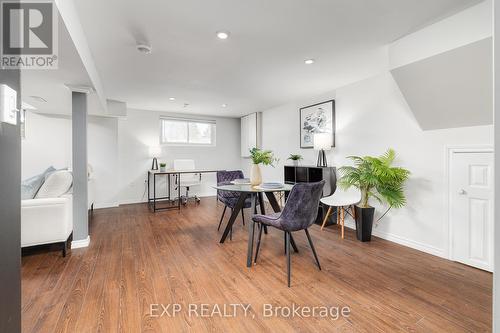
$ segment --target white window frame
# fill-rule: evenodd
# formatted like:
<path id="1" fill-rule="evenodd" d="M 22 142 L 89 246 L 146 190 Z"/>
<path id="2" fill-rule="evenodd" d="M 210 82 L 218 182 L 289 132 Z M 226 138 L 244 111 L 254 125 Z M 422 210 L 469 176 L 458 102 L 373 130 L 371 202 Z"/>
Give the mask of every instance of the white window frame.
<path id="1" fill-rule="evenodd" d="M 161 145 L 174 146 L 183 146 L 206 147 L 216 147 L 216 120 L 204 119 L 183 118 L 175 117 L 161 116 L 159 124 L 160 132 L 159 139 Z M 164 140 L 163 133 L 163 121 L 173 121 L 182 122 L 186 123 L 188 129 L 188 133 L 187 142 L 169 142 Z M 211 131 L 211 143 L 193 143 L 189 142 L 190 138 L 189 137 L 189 123 L 196 123 L 209 124 L 212 126 Z"/>

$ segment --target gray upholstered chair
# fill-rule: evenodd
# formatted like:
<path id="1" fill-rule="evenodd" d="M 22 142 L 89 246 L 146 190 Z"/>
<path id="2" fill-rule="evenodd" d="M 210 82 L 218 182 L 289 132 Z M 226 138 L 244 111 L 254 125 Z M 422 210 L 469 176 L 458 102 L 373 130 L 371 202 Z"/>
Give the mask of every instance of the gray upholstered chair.
<path id="1" fill-rule="evenodd" d="M 289 195 L 282 213 L 275 213 L 268 215 L 256 215 L 252 218 L 254 222 L 273 227 L 283 231 L 285 235 L 285 249 L 287 260 L 287 277 L 288 287 L 290 287 L 291 273 L 290 240 L 292 232 L 304 230 L 307 237 L 318 267 L 321 270 L 320 264 L 312 240 L 308 231 L 308 227 L 312 225 L 317 218 L 319 203 L 325 182 L 324 181 L 313 183 L 298 183 L 292 189 Z M 258 255 L 260 247 L 263 227 L 259 231 L 258 241 L 255 256 L 255 264 L 257 261 Z"/>
<path id="2" fill-rule="evenodd" d="M 218 200 L 222 202 L 225 206 L 218 226 L 218 230 L 219 230 L 223 220 L 227 207 L 228 207 L 232 210 L 234 209 L 241 193 L 236 192 L 226 191 L 218 191 L 217 196 Z M 240 170 L 236 170 L 232 171 L 217 171 L 216 175 L 217 179 L 217 185 L 227 185 L 236 179 L 243 179 L 245 174 Z M 251 202 L 248 197 L 243 208 L 251 208 Z M 244 223 L 244 214 L 243 209 L 241 211 L 243 225 Z M 259 204 L 257 201 L 257 205 Z"/>

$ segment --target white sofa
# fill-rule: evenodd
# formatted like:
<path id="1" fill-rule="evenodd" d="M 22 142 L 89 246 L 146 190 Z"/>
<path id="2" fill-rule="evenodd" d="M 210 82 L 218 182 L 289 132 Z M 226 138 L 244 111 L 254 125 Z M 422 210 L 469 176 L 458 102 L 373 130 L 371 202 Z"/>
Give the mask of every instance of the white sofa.
<path id="1" fill-rule="evenodd" d="M 34 199 L 21 200 L 21 248 L 45 244 L 60 244 L 64 256 L 73 231 L 73 200 L 71 188 L 72 180 L 71 171 L 62 170 L 58 172 L 70 173 L 70 177 L 56 177 L 54 181 L 46 179 L 36 195 Z M 89 165 L 88 178 L 88 208 L 89 212 L 93 212 L 94 200 L 94 183 L 92 167 Z M 38 198 L 41 194 L 46 197 Z M 54 194 L 53 198 L 50 194 Z"/>
<path id="2" fill-rule="evenodd" d="M 63 256 L 66 256 L 67 243 L 73 231 L 72 195 L 65 195 L 55 198 L 45 198 L 22 200 L 21 205 L 21 246 L 26 247 L 45 244 L 56 243 L 60 244 L 62 248 Z"/>

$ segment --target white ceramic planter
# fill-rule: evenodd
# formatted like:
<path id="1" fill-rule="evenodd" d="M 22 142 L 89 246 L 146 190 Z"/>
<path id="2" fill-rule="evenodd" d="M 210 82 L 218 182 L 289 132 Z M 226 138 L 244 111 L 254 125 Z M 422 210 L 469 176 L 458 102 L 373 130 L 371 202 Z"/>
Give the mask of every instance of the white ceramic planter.
<path id="1" fill-rule="evenodd" d="M 252 166 L 251 173 L 250 182 L 252 186 L 257 186 L 261 184 L 262 182 L 262 178 L 260 166 L 257 164 L 253 164 Z"/>

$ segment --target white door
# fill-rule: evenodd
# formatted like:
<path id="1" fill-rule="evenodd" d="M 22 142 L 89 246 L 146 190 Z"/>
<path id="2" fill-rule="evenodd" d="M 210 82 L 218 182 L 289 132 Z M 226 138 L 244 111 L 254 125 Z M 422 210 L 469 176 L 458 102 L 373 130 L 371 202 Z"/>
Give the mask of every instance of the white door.
<path id="1" fill-rule="evenodd" d="M 494 206 L 493 197 L 494 189 L 493 152 L 454 152 L 451 157 L 450 170 L 450 217 L 451 239 L 451 255 L 453 260 L 488 271 L 493 271 L 493 212 Z"/>

